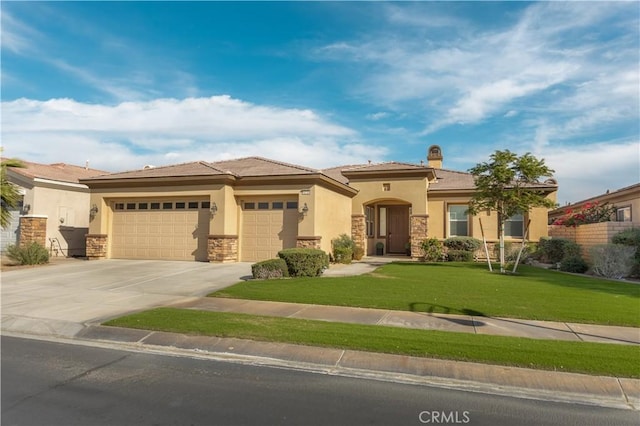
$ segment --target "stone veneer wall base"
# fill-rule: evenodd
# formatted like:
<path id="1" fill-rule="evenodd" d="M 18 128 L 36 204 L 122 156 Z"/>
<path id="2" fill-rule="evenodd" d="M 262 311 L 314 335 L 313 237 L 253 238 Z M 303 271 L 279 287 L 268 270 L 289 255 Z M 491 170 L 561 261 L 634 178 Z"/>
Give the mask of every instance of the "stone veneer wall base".
<path id="1" fill-rule="evenodd" d="M 222 263 L 239 261 L 238 250 L 238 235 L 209 235 L 208 240 L 208 257 L 209 261 Z"/>
<path id="2" fill-rule="evenodd" d="M 37 215 L 26 215 L 19 218 L 19 223 L 20 235 L 19 237 L 18 246 L 22 247 L 32 242 L 36 242 L 46 248 L 46 238 L 47 216 Z"/>
<path id="3" fill-rule="evenodd" d="M 428 215 L 410 215 L 410 231 L 411 253 L 411 257 L 415 259 L 423 258 L 424 254 L 421 245 L 422 241 L 428 238 Z"/>

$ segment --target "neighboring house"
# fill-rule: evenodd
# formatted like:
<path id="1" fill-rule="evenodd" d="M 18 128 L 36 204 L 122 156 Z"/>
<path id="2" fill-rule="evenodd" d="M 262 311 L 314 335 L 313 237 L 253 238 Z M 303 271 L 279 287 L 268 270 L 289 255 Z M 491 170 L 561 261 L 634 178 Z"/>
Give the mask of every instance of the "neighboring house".
<path id="1" fill-rule="evenodd" d="M 91 190 L 91 204 L 94 210 L 87 237 L 87 257 L 94 258 L 170 259 L 209 261 L 257 261 L 275 257 L 279 249 L 295 247 L 312 247 L 331 252 L 331 240 L 342 234 L 350 235 L 367 254 L 375 254 L 377 242 L 384 244 L 384 253 L 410 254 L 414 257 L 420 257 L 420 243 L 428 237 L 445 238 L 452 236 L 481 236 L 479 222 L 481 216 L 487 238 L 497 240 L 497 214 L 484 213 L 478 217 L 468 217 L 466 211 L 474 189 L 473 175 L 442 169 L 442 150 L 436 145 L 429 149 L 428 164 L 411 164 L 395 162 L 346 166 L 319 170 L 258 157 L 252 157 L 211 163 L 197 162 L 139 170 L 81 179 Z M 529 239 L 536 240 L 547 235 L 547 209 L 537 208 L 513 219 L 507 226 L 509 238 L 521 241 L 527 221 L 531 220 Z M 558 188 L 554 181 L 537 186 L 554 200 Z"/>
<path id="2" fill-rule="evenodd" d="M 639 183 L 613 191 L 608 191 L 603 194 L 558 208 L 549 212 L 549 224 L 553 224 L 557 220 L 563 217 L 568 210 L 575 211 L 582 209 L 588 204 L 592 205 L 595 203 L 602 205 L 606 203 L 615 207 L 615 216 L 613 220 L 619 222 L 627 222 L 640 223 L 640 183 Z"/>
<path id="3" fill-rule="evenodd" d="M 17 244 L 36 241 L 49 249 L 53 256 L 85 256 L 85 237 L 88 231 L 89 221 L 89 188 L 78 180 L 107 172 L 62 163 L 44 164 L 22 161 L 25 168 L 7 168 L 7 180 L 17 186 L 23 198 L 19 201 L 19 208 L 14 211 L 10 226 L 2 231 L 2 251 L 10 244 Z"/>

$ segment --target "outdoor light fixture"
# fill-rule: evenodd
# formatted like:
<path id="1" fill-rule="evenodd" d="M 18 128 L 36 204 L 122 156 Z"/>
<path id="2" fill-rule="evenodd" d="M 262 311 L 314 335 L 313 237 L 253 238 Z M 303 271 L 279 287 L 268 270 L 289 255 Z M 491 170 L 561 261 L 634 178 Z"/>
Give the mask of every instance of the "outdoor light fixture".
<path id="1" fill-rule="evenodd" d="M 23 215 L 27 215 L 29 212 L 31 208 L 30 204 L 24 204 L 22 209 L 22 213 Z"/>
<path id="2" fill-rule="evenodd" d="M 97 214 L 99 210 L 98 211 L 98 206 L 95 204 L 93 204 L 90 210 L 90 215 L 91 217 L 95 217 Z"/>
<path id="3" fill-rule="evenodd" d="M 306 216 L 309 210 L 309 206 L 308 208 L 307 203 L 304 203 L 304 207 L 303 205 L 301 212 L 304 216 Z"/>
<path id="4" fill-rule="evenodd" d="M 214 202 L 213 202 L 210 208 L 210 210 L 211 216 L 215 216 L 218 210 L 217 204 Z"/>

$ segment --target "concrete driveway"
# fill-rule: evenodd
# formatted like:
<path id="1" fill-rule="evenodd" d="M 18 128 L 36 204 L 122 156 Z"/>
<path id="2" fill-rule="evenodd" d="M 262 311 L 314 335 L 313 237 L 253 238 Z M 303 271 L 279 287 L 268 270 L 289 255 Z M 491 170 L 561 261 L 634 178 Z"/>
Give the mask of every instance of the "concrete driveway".
<path id="1" fill-rule="evenodd" d="M 58 335 L 72 337 L 86 325 L 128 313 L 190 300 L 233 284 L 250 274 L 250 263 L 234 263 L 224 264 L 172 261 L 109 260 L 92 261 L 70 260 L 59 264 L 15 270 L 3 270 L 1 278 L 2 312 L 2 332 L 9 331 L 32 334 Z"/>

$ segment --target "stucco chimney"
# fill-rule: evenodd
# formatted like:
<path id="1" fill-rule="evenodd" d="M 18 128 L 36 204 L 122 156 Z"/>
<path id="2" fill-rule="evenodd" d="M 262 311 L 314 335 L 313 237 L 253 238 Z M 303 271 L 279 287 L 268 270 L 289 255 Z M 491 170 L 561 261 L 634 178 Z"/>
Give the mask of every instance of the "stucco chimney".
<path id="1" fill-rule="evenodd" d="M 443 157 L 441 148 L 437 145 L 433 145 L 428 148 L 427 154 L 428 166 L 433 168 L 440 169 L 442 168 L 443 161 Z"/>

